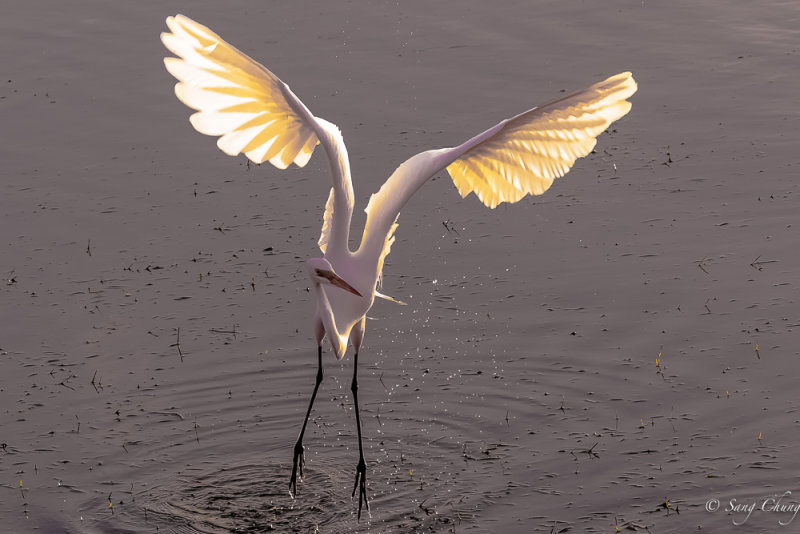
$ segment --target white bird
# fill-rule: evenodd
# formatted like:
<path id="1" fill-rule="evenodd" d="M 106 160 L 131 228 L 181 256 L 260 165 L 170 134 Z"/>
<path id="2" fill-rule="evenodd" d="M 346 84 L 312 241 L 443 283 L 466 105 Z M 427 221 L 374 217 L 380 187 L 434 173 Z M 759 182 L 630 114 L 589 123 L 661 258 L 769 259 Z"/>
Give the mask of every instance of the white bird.
<path id="1" fill-rule="evenodd" d="M 351 252 L 349 245 L 351 219 L 354 203 L 348 156 L 340 130 L 334 124 L 315 116 L 275 74 L 228 43 L 206 27 L 182 15 L 165 19 L 171 33 L 161 33 L 162 43 L 178 57 L 165 57 L 166 68 L 178 81 L 174 93 L 184 104 L 198 111 L 189 118 L 197 132 L 218 137 L 217 146 L 231 157 L 242 153 L 254 163 L 268 161 L 281 170 L 293 163 L 302 168 L 309 160 L 317 143 L 323 146 L 331 166 L 333 185 L 326 205 L 319 245 L 324 256 L 307 260 L 307 269 L 316 297 L 314 329 L 318 350 L 318 370 L 310 403 L 294 449 L 290 494 L 295 497 L 298 471 L 303 479 L 304 454 L 303 435 L 322 377 L 322 343 L 327 338 L 337 359 L 344 358 L 349 343 L 354 349 L 353 394 L 360 451 L 352 496 L 359 489 L 359 520 L 363 504 L 369 510 L 366 491 L 366 465 L 363 453 L 357 391 L 357 359 L 365 331 L 365 316 L 376 298 L 384 261 L 392 246 L 400 210 L 425 182 L 446 168 L 462 198 L 472 193 L 490 209 L 503 202 L 515 203 L 529 194 L 537 195 L 546 191 L 555 179 L 567 173 L 577 158 L 590 154 L 600 133 L 632 108 L 627 100 L 638 88 L 630 72 L 618 74 L 573 94 L 505 120 L 456 147 L 424 151 L 401 163 L 366 206 L 367 219 L 359 248 Z"/>

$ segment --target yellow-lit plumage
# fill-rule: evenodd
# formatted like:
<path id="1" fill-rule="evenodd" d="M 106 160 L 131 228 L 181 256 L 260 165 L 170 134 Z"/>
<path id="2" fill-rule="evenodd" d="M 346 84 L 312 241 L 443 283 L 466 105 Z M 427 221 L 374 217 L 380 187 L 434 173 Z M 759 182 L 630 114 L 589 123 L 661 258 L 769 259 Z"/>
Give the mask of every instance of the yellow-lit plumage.
<path id="1" fill-rule="evenodd" d="M 243 153 L 256 164 L 268 161 L 280 169 L 286 169 L 292 162 L 301 167 L 308 162 L 318 139 L 313 129 L 302 120 L 287 102 L 281 90 L 282 82 L 267 69 L 227 43 L 207 28 L 182 15 L 167 18 L 167 25 L 173 33 L 163 33 L 161 37 L 165 46 L 180 58 L 165 58 L 165 65 L 168 71 L 179 80 L 174 93 L 183 103 L 198 111 L 189 119 L 196 130 L 207 135 L 220 136 L 217 144 L 222 151 L 229 155 Z"/>
<path id="2" fill-rule="evenodd" d="M 595 145 L 595 138 L 614 121 L 622 117 L 630 110 L 631 104 L 625 100 L 635 92 L 637 87 L 630 73 L 626 72 L 609 78 L 586 89 L 540 108 L 536 108 L 505 121 L 495 134 L 466 151 L 446 168 L 462 198 L 473 192 L 486 206 L 493 208 L 503 202 L 516 202 L 528 194 L 538 195 L 546 191 L 552 184 L 553 180 L 566 174 L 577 158 L 590 154 Z"/>

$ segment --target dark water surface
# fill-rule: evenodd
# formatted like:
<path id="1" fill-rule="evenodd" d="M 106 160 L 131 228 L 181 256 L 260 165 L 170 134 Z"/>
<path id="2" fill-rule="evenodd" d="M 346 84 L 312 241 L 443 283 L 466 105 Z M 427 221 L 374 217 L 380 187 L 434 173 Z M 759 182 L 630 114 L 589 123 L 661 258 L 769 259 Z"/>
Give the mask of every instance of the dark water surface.
<path id="1" fill-rule="evenodd" d="M 798 171 L 800 167 L 800 9 L 796 2 L 523 2 L 371 3 L 13 2 L 0 17 L 1 82 L 0 283 L 0 510 L 3 532 L 493 532 L 748 532 L 789 532 L 800 528 L 791 511 L 764 511 L 764 499 L 790 491 L 783 504 L 800 504 L 798 369 Z M 444 173 L 405 208 L 385 273 L 384 291 L 409 303 L 405 308 L 381 301 L 371 310 L 359 381 L 372 512 L 358 524 L 350 494 L 358 455 L 349 383 L 352 361 L 325 357 L 326 375 L 306 434 L 307 476 L 294 502 L 286 492 L 293 445 L 313 384 L 316 361 L 304 259 L 314 255 L 329 183 L 326 159 L 317 154 L 306 169 L 283 171 L 227 157 L 188 125 L 188 110 L 174 98 L 159 39 L 165 17 L 180 11 L 206 24 L 282 76 L 315 113 L 341 126 L 351 154 L 359 231 L 366 201 L 400 161 L 425 148 L 454 145 L 508 116 L 623 70 L 633 70 L 640 87 L 632 112 L 545 195 L 491 211 L 470 198 L 461 201 Z M 756 510 L 726 514 L 732 498 Z M 715 497 L 721 509 L 705 510 Z"/>

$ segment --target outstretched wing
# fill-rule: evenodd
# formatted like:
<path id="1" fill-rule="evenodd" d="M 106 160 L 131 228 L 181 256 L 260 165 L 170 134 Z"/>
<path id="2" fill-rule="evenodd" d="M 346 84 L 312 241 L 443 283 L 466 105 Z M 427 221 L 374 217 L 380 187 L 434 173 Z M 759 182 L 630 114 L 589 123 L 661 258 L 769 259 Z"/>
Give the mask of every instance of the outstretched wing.
<path id="1" fill-rule="evenodd" d="M 228 155 L 244 154 L 255 163 L 269 162 L 280 169 L 285 169 L 292 163 L 302 167 L 308 162 L 317 144 L 322 142 L 333 170 L 334 203 L 328 203 L 332 211 L 326 215 L 329 239 L 346 239 L 352 212 L 353 195 L 347 154 L 341 134 L 335 125 L 314 116 L 281 80 L 265 67 L 231 45 L 206 27 L 182 15 L 165 19 L 171 33 L 161 33 L 161 40 L 168 49 L 177 56 L 164 59 L 167 70 L 180 81 L 175 85 L 175 94 L 184 104 L 198 111 L 190 117 L 191 124 L 201 133 L 218 137 L 217 146 Z"/>
<path id="2" fill-rule="evenodd" d="M 243 152 L 252 162 L 259 163 L 267 161 L 284 170 L 292 161 L 301 167 L 306 164 L 319 141 L 314 129 L 296 109 L 300 101 L 286 94 L 285 84 L 267 69 L 227 43 L 209 29 L 182 15 L 167 18 L 167 24 L 172 33 L 162 33 L 161 40 L 168 49 L 181 58 L 165 58 L 164 62 L 168 71 L 179 80 L 175 87 L 176 96 L 186 105 L 199 111 L 190 117 L 193 126 L 201 133 L 219 137 L 217 144 L 222 151 L 229 155 L 236 155 Z"/>
<path id="3" fill-rule="evenodd" d="M 513 117 L 456 148 L 444 158 L 457 156 L 446 168 L 462 198 L 473 192 L 486 206 L 493 208 L 503 202 L 515 203 L 528 194 L 538 195 L 546 191 L 555 179 L 566 174 L 577 159 L 590 153 L 595 145 L 597 136 L 613 122 L 628 113 L 632 105 L 626 99 L 635 93 L 637 86 L 629 71 L 609 78 L 584 90 Z"/>
<path id="4" fill-rule="evenodd" d="M 494 208 L 502 202 L 516 202 L 528 194 L 538 195 L 547 190 L 555 179 L 567 173 L 577 158 L 588 155 L 594 147 L 598 136 L 613 122 L 626 114 L 632 106 L 626 99 L 635 93 L 637 86 L 630 72 L 624 72 L 571 95 L 503 121 L 459 146 L 420 153 L 401 164 L 376 194 L 372 196 L 366 210 L 367 221 L 359 253 L 376 259 L 380 269 L 393 236 L 397 216 L 410 197 L 432 176 L 446 167 L 462 198 L 473 192 L 487 207 Z"/>

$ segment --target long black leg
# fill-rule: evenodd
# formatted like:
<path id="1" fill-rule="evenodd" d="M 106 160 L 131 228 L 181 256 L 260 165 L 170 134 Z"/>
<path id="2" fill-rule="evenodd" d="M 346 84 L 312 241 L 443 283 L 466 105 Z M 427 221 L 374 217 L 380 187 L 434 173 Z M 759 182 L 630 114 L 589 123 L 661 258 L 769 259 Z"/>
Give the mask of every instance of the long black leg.
<path id="1" fill-rule="evenodd" d="M 351 390 L 353 394 L 355 409 L 359 446 L 359 460 L 355 477 L 355 482 L 352 496 L 355 496 L 356 489 L 359 489 L 359 504 L 358 519 L 360 520 L 362 505 L 365 505 L 369 512 L 369 506 L 366 493 L 366 465 L 363 454 L 362 437 L 357 393 L 358 389 L 357 377 L 358 353 L 354 355 L 354 366 L 353 379 L 351 385 Z"/>
<path id="2" fill-rule="evenodd" d="M 296 494 L 296 485 L 299 466 L 299 475 L 301 480 L 303 479 L 304 455 L 304 447 L 302 444 L 304 434 L 311 410 L 313 406 L 316 395 L 323 378 L 322 357 L 322 347 L 318 346 L 318 368 L 315 385 L 304 421 L 297 441 L 294 448 L 293 464 L 293 468 L 289 484 L 290 495 L 294 498 Z"/>

